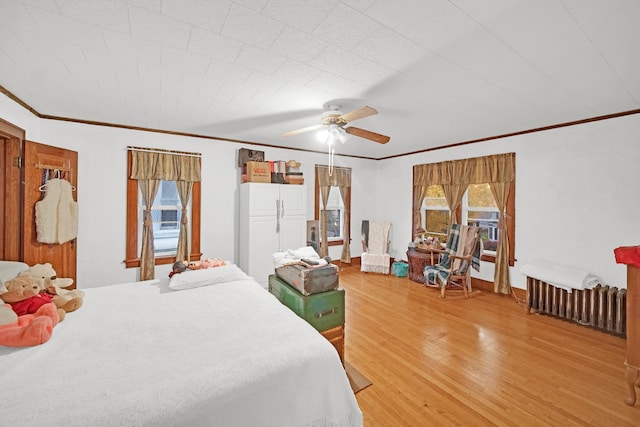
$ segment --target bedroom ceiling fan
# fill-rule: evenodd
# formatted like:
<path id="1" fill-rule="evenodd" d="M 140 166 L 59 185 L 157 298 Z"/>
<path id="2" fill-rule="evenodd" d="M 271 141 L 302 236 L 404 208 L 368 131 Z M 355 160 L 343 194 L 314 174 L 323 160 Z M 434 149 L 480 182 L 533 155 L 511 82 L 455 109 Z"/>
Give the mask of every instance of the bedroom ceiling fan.
<path id="1" fill-rule="evenodd" d="M 322 115 L 320 124 L 307 127 L 287 132 L 281 135 L 287 137 L 315 130 L 319 131 L 318 137 L 331 146 L 338 140 L 343 143 L 346 141 L 346 134 L 350 134 L 382 144 L 386 144 L 391 137 L 370 131 L 352 126 L 347 126 L 350 122 L 373 115 L 378 114 L 377 110 L 369 106 L 363 107 L 345 114 L 341 114 L 340 105 L 328 105 L 330 110 Z"/>

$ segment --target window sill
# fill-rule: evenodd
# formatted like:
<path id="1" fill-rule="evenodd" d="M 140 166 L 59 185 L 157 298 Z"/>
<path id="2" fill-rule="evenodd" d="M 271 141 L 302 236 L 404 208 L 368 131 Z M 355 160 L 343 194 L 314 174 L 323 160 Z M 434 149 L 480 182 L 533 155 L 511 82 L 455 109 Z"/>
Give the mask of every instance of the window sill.
<path id="1" fill-rule="evenodd" d="M 482 254 L 480 259 L 483 261 L 493 263 L 495 264 L 496 260 L 496 255 Z M 513 267 L 515 263 L 515 260 L 513 259 L 509 259 L 509 266 Z"/>

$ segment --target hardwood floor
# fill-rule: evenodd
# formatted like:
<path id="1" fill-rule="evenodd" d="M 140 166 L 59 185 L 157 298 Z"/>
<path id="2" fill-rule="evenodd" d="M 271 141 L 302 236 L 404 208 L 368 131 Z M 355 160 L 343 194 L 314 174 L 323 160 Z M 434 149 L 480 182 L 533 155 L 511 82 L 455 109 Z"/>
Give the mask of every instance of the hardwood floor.
<path id="1" fill-rule="evenodd" d="M 359 272 L 358 266 L 342 266 L 339 283 L 346 291 L 345 359 L 374 383 L 356 395 L 367 427 L 378 426 L 640 426 L 640 403 L 632 408 L 623 402 L 628 392 L 625 380 L 625 339 L 545 315 L 527 314 L 524 306 L 516 303 L 514 299 L 485 292 L 469 299 L 439 299 L 437 289 L 427 288 L 406 278 Z"/>

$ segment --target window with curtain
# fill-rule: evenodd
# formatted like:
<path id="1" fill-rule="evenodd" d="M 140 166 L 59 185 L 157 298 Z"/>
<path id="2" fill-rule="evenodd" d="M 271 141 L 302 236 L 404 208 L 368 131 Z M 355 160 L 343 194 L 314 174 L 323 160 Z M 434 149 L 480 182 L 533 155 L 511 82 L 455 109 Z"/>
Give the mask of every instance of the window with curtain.
<path id="1" fill-rule="evenodd" d="M 481 184 L 470 184 L 462 197 L 457 217 L 461 218 L 461 223 L 480 227 L 483 247 L 483 254 L 495 257 L 499 233 L 498 225 L 500 214 L 488 183 Z M 448 228 L 450 221 L 450 211 L 441 185 L 429 185 L 421 210 L 421 219 L 425 232 L 420 234 L 426 237 L 437 238 L 442 242 L 446 244 Z M 487 257 L 486 261 L 493 261 Z"/>
<path id="2" fill-rule="evenodd" d="M 201 201 L 200 170 L 200 154 L 157 149 L 129 147 L 128 153 L 127 201 L 126 267 L 141 267 L 140 280 L 147 280 L 155 277 L 154 265 L 174 263 L 177 259 L 186 260 L 200 259 L 200 205 Z"/>
<path id="3" fill-rule="evenodd" d="M 495 263 L 494 282 L 494 291 L 498 293 L 509 293 L 510 288 L 508 267 L 514 265 L 515 241 L 515 152 L 490 156 L 457 160 L 429 164 L 415 165 L 413 169 L 413 203 L 412 212 L 413 222 L 412 229 L 414 235 L 419 235 L 427 224 L 427 211 L 436 211 L 428 205 L 434 198 L 430 193 L 432 186 L 440 186 L 450 214 L 447 231 L 454 222 L 480 226 L 482 230 L 482 237 L 485 250 L 481 260 Z"/>
<path id="4" fill-rule="evenodd" d="M 175 256 L 178 246 L 180 227 L 182 220 L 182 208 L 177 188 L 176 181 L 169 181 L 161 180 L 156 197 L 151 208 L 151 214 L 153 227 L 154 247 L 154 253 L 158 256 Z M 144 200 L 140 191 L 138 195 L 138 245 L 141 246 L 143 225 L 146 211 Z M 189 199 L 186 208 L 186 213 L 188 218 L 187 227 L 187 232 L 190 232 L 190 225 L 192 221 L 191 214 L 191 199 Z"/>
<path id="5" fill-rule="evenodd" d="M 500 212 L 493 197 L 490 187 L 487 182 L 482 184 L 470 184 L 462 199 L 461 208 L 461 223 L 472 226 L 476 226 L 480 228 L 480 237 L 482 241 L 483 254 L 491 255 L 495 258 L 499 234 L 499 230 L 498 226 L 500 217 Z"/>
<path id="6" fill-rule="evenodd" d="M 322 234 L 322 226 L 327 230 L 327 238 L 328 242 L 342 242 L 343 236 L 344 212 L 345 214 L 344 203 L 340 195 L 339 189 L 336 187 L 331 187 L 329 193 L 329 197 L 326 208 L 322 205 L 322 201 L 320 198 L 320 210 L 326 212 L 326 220 L 324 224 L 320 224 Z"/>
<path id="7" fill-rule="evenodd" d="M 441 242 L 446 243 L 448 227 L 450 220 L 450 211 L 447 204 L 442 187 L 441 185 L 430 185 L 427 190 L 426 196 L 423 201 L 421 211 L 421 217 L 423 228 L 425 232 L 420 234 L 423 238 L 430 237 L 433 239 L 437 238 Z"/>
<path id="8" fill-rule="evenodd" d="M 351 195 L 351 168 L 337 167 L 330 168 L 324 165 L 315 165 L 315 200 L 314 219 L 319 220 L 320 226 L 320 256 L 328 256 L 328 246 L 342 245 L 341 262 L 351 263 L 350 250 L 350 217 Z"/>

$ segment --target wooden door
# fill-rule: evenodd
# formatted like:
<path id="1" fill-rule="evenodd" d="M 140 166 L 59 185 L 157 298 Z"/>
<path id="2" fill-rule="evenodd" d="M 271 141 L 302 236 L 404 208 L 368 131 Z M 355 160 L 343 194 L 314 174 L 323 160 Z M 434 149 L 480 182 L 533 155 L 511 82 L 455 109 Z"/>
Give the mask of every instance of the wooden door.
<path id="1" fill-rule="evenodd" d="M 21 261 L 21 223 L 22 213 L 21 208 L 22 204 L 21 173 L 20 163 L 21 157 L 22 143 L 25 134 L 24 130 L 1 119 L 0 120 L 0 211 L 0 228 L 3 236 L 0 242 L 0 260 Z"/>
<path id="2" fill-rule="evenodd" d="M 22 243 L 23 261 L 30 265 L 48 262 L 52 264 L 59 277 L 70 278 L 76 280 L 77 243 L 75 239 L 62 244 L 51 244 L 41 243 L 37 241 L 35 214 L 35 204 L 44 197 L 45 192 L 40 190 L 47 174 L 51 177 L 57 176 L 55 171 L 59 172 L 59 177 L 68 180 L 74 188 L 73 195 L 74 200 L 78 201 L 77 164 L 77 152 L 25 140 L 24 149 L 24 159 L 23 176 L 24 186 L 23 191 L 24 197 L 23 236 Z"/>

